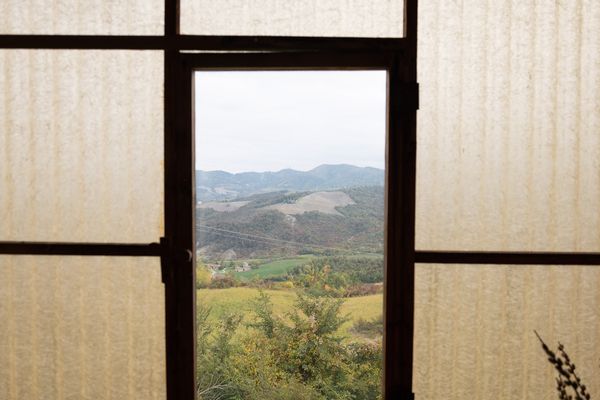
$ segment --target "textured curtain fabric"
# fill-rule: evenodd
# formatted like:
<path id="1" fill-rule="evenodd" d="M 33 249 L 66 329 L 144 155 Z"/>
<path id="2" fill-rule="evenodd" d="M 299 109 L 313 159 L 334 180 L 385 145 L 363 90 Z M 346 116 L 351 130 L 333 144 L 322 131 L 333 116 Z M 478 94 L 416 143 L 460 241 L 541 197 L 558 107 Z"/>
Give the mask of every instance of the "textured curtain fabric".
<path id="1" fill-rule="evenodd" d="M 534 333 L 537 330 L 549 346 L 557 352 L 557 342 L 563 343 L 593 399 L 600 394 L 600 290 L 600 267 L 574 266 L 554 266 L 416 265 L 416 296 L 414 374 L 414 391 L 418 399 L 442 400 L 477 399 L 481 400 L 546 399 L 557 398 L 555 372 Z"/>
<path id="2" fill-rule="evenodd" d="M 0 50 L 0 221 L 0 240 L 104 242 L 156 242 L 163 234 L 163 57 L 161 52 L 143 51 Z"/>
<path id="3" fill-rule="evenodd" d="M 600 3 L 594 0 L 554 1 L 432 1 L 420 1 L 419 40 L 419 79 L 421 86 L 421 108 L 418 119 L 417 215 L 416 243 L 418 249 L 557 251 L 600 251 Z M 536 329 L 553 349 L 562 341 L 593 397 L 600 396 L 600 267 L 417 265 L 414 377 L 417 399 L 526 399 L 557 398 L 555 374 L 532 330 Z"/>
<path id="4" fill-rule="evenodd" d="M 600 251 L 600 2 L 594 0 L 490 1 L 451 1 L 432 0 L 420 2 L 418 78 L 421 84 L 421 107 L 418 122 L 417 223 L 416 244 L 419 249 L 584 251 Z"/>
<path id="5" fill-rule="evenodd" d="M 102 242 L 156 242 L 163 233 L 163 57 L 161 52 L 31 50 L 0 50 L 0 240 Z M 165 399 L 165 372 L 164 295 L 158 259 L 135 258 L 0 256 L 0 399 Z"/>
<path id="6" fill-rule="evenodd" d="M 343 37 L 402 37 L 404 33 L 404 0 L 296 0 L 292 1 L 270 0 L 182 0 L 181 4 L 182 32 L 188 34 L 219 35 L 326 36 Z"/>
<path id="7" fill-rule="evenodd" d="M 162 35 L 164 31 L 164 0 L 2 0 L 0 7 L 0 34 L 70 34 L 111 35 Z"/>
<path id="8" fill-rule="evenodd" d="M 0 400 L 41 399 L 80 399 L 84 400 L 111 399 L 164 399 L 166 395 L 164 313 L 164 294 L 158 259 L 134 258 L 0 256 Z"/>

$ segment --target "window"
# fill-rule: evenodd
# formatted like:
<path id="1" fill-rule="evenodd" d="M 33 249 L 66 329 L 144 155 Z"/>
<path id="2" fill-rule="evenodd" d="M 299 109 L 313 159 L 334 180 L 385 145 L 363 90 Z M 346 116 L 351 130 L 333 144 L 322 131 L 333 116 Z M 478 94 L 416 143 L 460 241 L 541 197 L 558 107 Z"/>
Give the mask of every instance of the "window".
<path id="1" fill-rule="evenodd" d="M 288 66 L 286 70 L 251 70 L 251 59 L 241 69 L 222 58 L 222 70 L 203 70 L 200 64 L 210 56 L 199 57 L 200 68 L 194 73 L 196 197 L 197 345 L 197 388 L 204 398 L 226 397 L 233 392 L 243 398 L 330 397 L 377 398 L 381 396 L 382 366 L 384 253 L 383 248 L 387 72 L 384 65 L 328 65 L 341 69 L 314 69 L 318 59 Z M 262 65 L 269 61 L 272 67 L 285 67 L 285 58 L 261 55 Z"/>
<path id="2" fill-rule="evenodd" d="M 181 7 L 187 30 L 214 36 L 179 34 L 179 1 L 166 0 L 163 7 L 146 2 L 104 2 L 95 6 L 74 0 L 26 8 L 19 2 L 3 3 L 0 33 L 2 140 L 3 144 L 1 202 L 4 223 L 0 231 L 1 316 L 6 323 L 0 329 L 2 397 L 13 398 L 48 396 L 55 398 L 73 397 L 194 399 L 195 393 L 195 332 L 193 190 L 192 72 L 195 67 L 250 66 L 257 68 L 381 68 L 388 71 L 389 93 L 387 121 L 389 166 L 387 173 L 388 203 L 403 207 L 388 207 L 386 246 L 387 267 L 385 389 L 386 398 L 408 397 L 411 390 L 412 318 L 412 230 L 414 215 L 414 130 L 416 95 L 414 54 L 416 3 L 388 2 L 390 15 L 369 12 L 370 2 L 354 2 L 341 19 L 335 10 L 326 14 L 331 26 L 323 31 L 308 27 L 320 13 L 308 13 L 307 22 L 295 27 L 280 23 L 270 36 L 216 36 L 240 32 L 196 30 L 191 12 Z M 352 36 L 349 29 L 359 21 L 364 29 Z M 377 18 L 386 18 L 389 24 L 378 24 Z"/>
<path id="3" fill-rule="evenodd" d="M 516 373 L 507 349 L 533 355 L 537 344 L 528 332 L 531 323 L 551 323 L 552 335 L 575 334 L 573 359 L 585 367 L 595 364 L 591 350 L 598 341 L 599 192 L 598 169 L 600 17 L 596 0 L 523 2 L 420 2 L 419 77 L 423 82 L 420 114 L 417 78 L 417 0 L 375 2 L 384 6 L 372 11 L 373 2 L 343 1 L 349 14 L 327 6 L 335 2 L 297 2 L 308 10 L 296 19 L 297 10 L 279 6 L 271 1 L 255 1 L 257 8 L 245 11 L 237 1 L 176 1 L 8 1 L 0 7 L 0 320 L 0 397 L 12 399 L 46 397 L 194 399 L 195 393 L 195 339 L 192 75 L 195 68 L 357 68 L 378 66 L 388 71 L 385 273 L 384 398 L 411 399 L 413 389 L 433 398 L 545 396 L 555 389 L 537 393 L 528 389 L 545 386 L 524 357 Z M 261 7 L 278 15 L 269 31 Z M 484 313 L 502 316 L 482 325 L 477 323 Z M 573 303 L 555 303 L 556 297 L 566 292 Z M 539 290 L 556 296 L 542 298 Z M 600 390 L 597 379 L 589 388 Z"/>
<path id="4" fill-rule="evenodd" d="M 190 95 L 185 100 L 186 107 L 179 107 L 182 113 L 178 119 L 186 122 L 182 129 L 190 137 L 188 145 L 192 147 L 193 125 L 192 114 L 186 111 L 192 109 L 192 82 L 193 72 L 197 70 L 217 71 L 222 70 L 295 70 L 378 69 L 387 71 L 388 92 L 387 119 L 387 198 L 400 189 L 393 184 L 398 182 L 399 178 L 392 178 L 398 171 L 398 166 L 403 162 L 398 151 L 393 148 L 403 146 L 402 141 L 408 140 L 408 135 L 401 136 L 400 130 L 403 125 L 399 123 L 398 114 L 390 111 L 394 106 L 407 110 L 415 106 L 409 100 L 414 94 L 412 85 L 393 84 L 398 78 L 398 65 L 393 51 L 350 53 L 339 51 L 326 51 L 322 53 L 303 52 L 264 54 L 245 53 L 187 54 L 182 55 L 184 68 L 181 74 L 187 78 L 183 92 Z M 386 378 L 390 385 L 384 387 L 388 397 L 394 397 L 396 393 L 405 392 L 407 388 L 397 385 L 402 382 L 398 376 L 403 377 L 405 384 L 410 385 L 410 373 L 406 366 L 397 366 L 398 358 L 385 356 L 390 354 L 386 348 L 384 355 L 384 367 L 385 374 L 396 374 L 396 378 Z M 385 247 L 386 285 L 397 288 L 401 282 L 395 275 L 405 275 L 405 271 L 392 267 L 400 265 L 406 253 L 397 254 L 389 250 L 390 232 L 397 232 L 388 223 Z M 403 296 L 394 297 L 389 294 L 395 292 L 403 295 L 412 294 L 412 290 L 403 290 L 399 288 L 393 291 L 389 290 L 385 294 L 385 320 L 407 318 L 411 321 L 412 317 L 402 317 L 401 309 L 392 302 L 406 302 Z M 392 334 L 386 333 L 384 346 L 388 348 L 394 346 L 403 347 L 400 351 L 409 352 L 411 337 L 405 329 L 411 329 L 405 325 L 401 327 L 394 327 L 397 331 Z M 400 97 L 406 99 L 402 104 L 395 103 L 392 99 Z M 390 215 L 395 212 L 388 207 L 386 221 L 390 221 Z M 411 191 L 404 190 L 405 195 L 396 195 L 404 200 Z M 189 207 L 196 206 L 189 198 Z M 192 159 L 187 163 L 193 168 Z M 388 323 L 388 330 L 393 327 Z M 191 242 L 192 249 L 196 243 Z M 412 310 L 404 308 L 405 312 Z"/>

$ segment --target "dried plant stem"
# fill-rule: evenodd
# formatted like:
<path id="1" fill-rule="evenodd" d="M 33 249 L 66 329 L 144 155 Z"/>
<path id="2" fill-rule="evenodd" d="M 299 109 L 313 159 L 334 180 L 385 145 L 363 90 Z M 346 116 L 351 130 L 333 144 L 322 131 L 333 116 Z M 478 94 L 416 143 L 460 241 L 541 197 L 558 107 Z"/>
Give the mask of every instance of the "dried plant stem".
<path id="1" fill-rule="evenodd" d="M 550 349 L 542 339 L 535 329 L 534 332 L 540 341 L 543 349 L 547 356 L 549 361 L 554 367 L 558 373 L 557 382 L 557 389 L 560 400 L 590 400 L 591 398 L 585 385 L 581 383 L 581 380 L 576 372 L 576 367 L 566 352 L 563 345 L 559 342 L 558 345 L 558 355 Z"/>

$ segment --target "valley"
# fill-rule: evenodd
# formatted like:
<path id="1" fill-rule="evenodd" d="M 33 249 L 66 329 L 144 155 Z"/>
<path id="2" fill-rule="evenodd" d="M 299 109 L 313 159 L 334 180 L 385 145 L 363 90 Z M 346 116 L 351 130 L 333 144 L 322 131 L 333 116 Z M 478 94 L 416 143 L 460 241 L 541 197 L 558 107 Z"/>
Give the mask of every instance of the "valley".
<path id="1" fill-rule="evenodd" d="M 294 185 L 292 181 L 285 184 L 291 189 L 264 192 L 266 186 L 251 185 L 257 192 L 248 191 L 249 195 L 228 200 L 217 201 L 203 198 L 202 192 L 198 193 L 196 233 L 198 257 L 212 259 L 280 257 L 304 254 L 315 254 L 328 255 L 348 253 L 381 253 L 383 249 L 383 223 L 384 195 L 383 186 L 376 184 L 383 175 L 383 171 L 371 180 L 364 178 L 362 169 L 355 167 L 350 168 L 335 166 L 333 172 L 322 174 L 333 176 L 332 180 L 320 181 L 328 190 L 304 190 L 305 185 Z M 224 184 L 212 182 L 211 191 L 222 188 Z M 370 185 L 352 186 L 352 182 L 363 182 Z M 357 169 L 359 175 L 353 179 L 352 175 Z M 203 182 L 201 186 L 209 187 L 210 182 Z M 349 186 L 336 187 L 337 183 Z"/>
<path id="2" fill-rule="evenodd" d="M 329 390 L 344 391 L 350 398 L 375 400 L 379 397 L 382 362 L 384 261 L 383 250 L 384 220 L 384 170 L 346 165 L 322 165 L 309 171 L 250 172 L 231 174 L 221 171 L 197 172 L 196 237 L 196 272 L 198 375 L 201 389 L 208 390 L 212 381 L 202 381 L 212 376 L 229 383 L 236 390 L 248 392 L 276 387 L 278 393 L 292 391 L 298 399 L 330 399 Z M 329 377 L 332 366 L 339 363 L 339 371 Z M 304 371 L 319 370 L 318 375 L 310 376 Z M 227 391 L 219 389 L 214 392 L 217 397 Z M 318 380 L 329 375 L 324 386 Z"/>

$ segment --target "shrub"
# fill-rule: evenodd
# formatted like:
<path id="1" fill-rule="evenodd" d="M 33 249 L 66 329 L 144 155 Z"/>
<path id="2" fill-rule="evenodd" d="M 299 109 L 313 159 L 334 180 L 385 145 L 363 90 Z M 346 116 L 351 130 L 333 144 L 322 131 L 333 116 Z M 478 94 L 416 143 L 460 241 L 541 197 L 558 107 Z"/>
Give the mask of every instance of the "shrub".
<path id="1" fill-rule="evenodd" d="M 202 262 L 198 262 L 196 269 L 196 288 L 206 288 L 210 286 L 212 279 L 212 273 L 208 269 Z"/>
<path id="2" fill-rule="evenodd" d="M 215 276 L 210 283 L 209 288 L 214 289 L 220 289 L 241 286 L 240 282 L 235 279 L 232 275 L 225 275 Z"/>
<path id="3" fill-rule="evenodd" d="M 375 336 L 379 336 L 383 335 L 384 326 L 383 321 L 383 316 L 381 315 L 371 320 L 367 320 L 360 318 L 354 323 L 350 329 L 352 331 L 359 334 L 372 337 Z"/>

